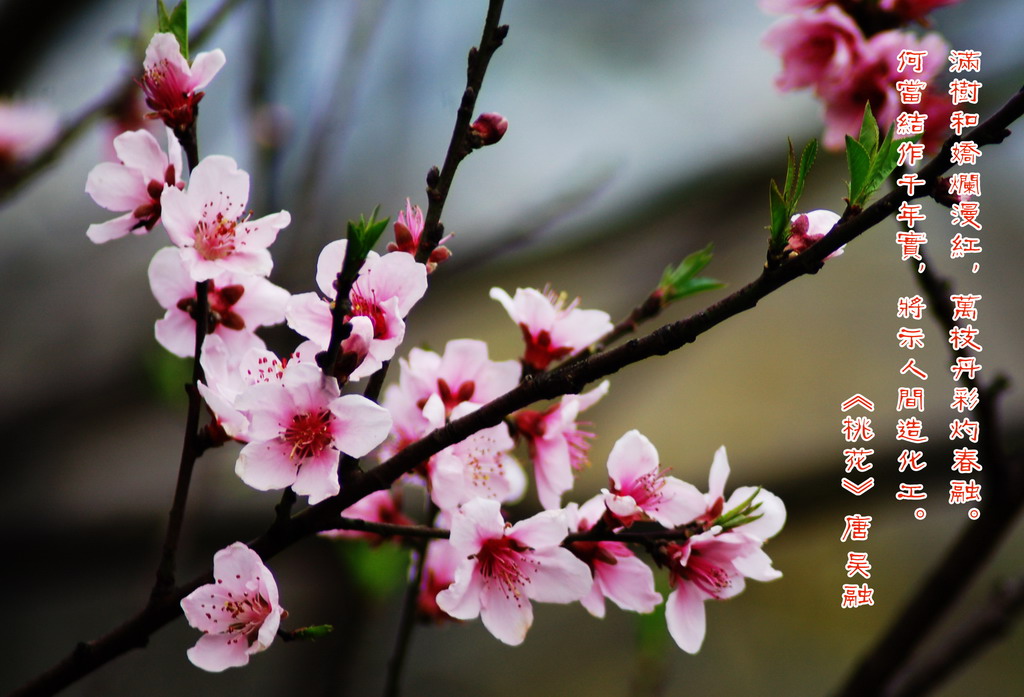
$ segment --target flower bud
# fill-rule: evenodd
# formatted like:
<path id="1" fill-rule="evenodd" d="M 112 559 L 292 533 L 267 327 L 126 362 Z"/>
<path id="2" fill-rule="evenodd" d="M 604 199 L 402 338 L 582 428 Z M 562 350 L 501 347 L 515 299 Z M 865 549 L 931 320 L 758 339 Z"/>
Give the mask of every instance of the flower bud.
<path id="1" fill-rule="evenodd" d="M 503 137 L 508 127 L 508 121 L 502 115 L 495 113 L 486 113 L 480 115 L 477 119 L 471 126 L 471 130 L 478 147 L 495 144 Z"/>

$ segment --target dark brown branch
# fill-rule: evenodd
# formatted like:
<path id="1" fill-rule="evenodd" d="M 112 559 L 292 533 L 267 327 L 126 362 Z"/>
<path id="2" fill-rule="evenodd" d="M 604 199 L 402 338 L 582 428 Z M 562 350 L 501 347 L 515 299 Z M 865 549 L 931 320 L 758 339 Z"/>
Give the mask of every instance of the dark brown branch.
<path id="1" fill-rule="evenodd" d="M 479 47 L 470 48 L 467 69 L 467 85 L 464 91 L 444 163 L 441 169 L 434 168 L 428 173 L 426 191 L 429 203 L 424 220 L 424 227 L 416 254 L 416 261 L 426 263 L 444 235 L 444 229 L 440 222 L 443 209 L 458 165 L 473 149 L 470 138 L 470 126 L 477 99 L 490 59 L 502 43 L 508 32 L 508 25 L 498 26 L 504 0 L 490 0 Z"/>

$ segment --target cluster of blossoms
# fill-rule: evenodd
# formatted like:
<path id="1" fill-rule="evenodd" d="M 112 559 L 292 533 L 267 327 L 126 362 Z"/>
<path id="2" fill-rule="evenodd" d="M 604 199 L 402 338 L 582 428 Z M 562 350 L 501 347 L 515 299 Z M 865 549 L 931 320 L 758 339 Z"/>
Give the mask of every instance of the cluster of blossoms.
<path id="1" fill-rule="evenodd" d="M 180 144 L 187 147 L 201 93 L 225 60 L 219 51 L 199 55 L 190 67 L 171 34 L 157 34 L 148 48 L 142 85 L 149 105 L 167 126 L 168 149 L 143 129 L 120 134 L 113 143 L 119 162 L 96 165 L 85 188 L 98 205 L 122 215 L 89 228 L 88 237 L 98 244 L 163 226 L 172 245 L 158 251 L 148 268 L 152 292 L 166 313 L 155 325 L 156 339 L 172 354 L 199 359 L 203 376 L 198 388 L 214 421 L 205 429 L 213 444 L 242 443 L 234 471 L 245 484 L 262 491 L 288 489 L 316 504 L 340 493 L 341 456 L 387 458 L 446 424 L 474 412 L 527 379 L 585 351 L 614 329 L 606 312 L 582 309 L 563 294 L 520 287 L 512 296 L 498 287 L 490 291 L 522 333 L 526 348 L 520 360 L 494 361 L 484 341 L 450 340 L 441 354 L 415 347 L 398 361 L 399 375 L 379 403 L 344 389 L 379 372 L 394 356 L 405 335 L 405 318 L 427 289 L 428 273 L 451 254 L 440 245 L 424 265 L 413 256 L 424 229 L 424 214 L 409 201 L 395 224 L 395 238 L 384 255 L 368 252 L 351 284 L 342 281 L 353 239 L 331 242 L 320 253 L 315 278 L 319 291 L 293 295 L 267 280 L 274 264 L 268 248 L 291 218 L 285 210 L 256 219 L 246 210 L 250 178 L 229 156 L 209 155 L 184 172 Z M 588 461 L 590 431 L 579 416 L 609 392 L 607 381 L 584 394 L 569 395 L 541 410 L 525 409 L 431 456 L 391 489 L 371 494 L 343 512 L 343 518 L 403 525 L 411 522 L 396 492 L 409 485 L 427 488 L 434 525 L 451 532 L 427 546 L 418 604 L 423 620 L 479 618 L 505 644 L 522 643 L 532 621 L 532 602 L 581 602 L 594 616 L 604 616 L 606 598 L 625 610 L 648 613 L 662 602 L 651 567 L 617 536 L 627 530 L 640 537 L 652 561 L 666 570 L 673 590 L 666 603 L 669 632 L 685 651 L 696 652 L 704 639 L 704 600 L 739 594 L 747 578 L 765 581 L 780 576 L 760 547 L 782 527 L 786 513 L 780 500 L 764 490 L 743 487 L 724 499 L 728 465 L 723 448 L 714 457 L 708 493 L 667 474 L 653 445 L 636 430 L 621 436 L 608 458 L 608 487 L 582 504 L 562 502 Z M 198 588 L 180 603 L 189 623 L 205 634 L 187 654 L 195 665 L 213 672 L 244 664 L 272 642 L 283 616 L 275 580 L 254 551 L 237 542 L 214 556 L 214 583 Z M 514 453 L 518 444 L 529 455 L 540 513 L 514 524 L 506 523 L 501 507 L 524 498 L 530 480 Z M 269 351 L 255 329 L 283 322 L 306 339 L 286 358 Z M 495 142 L 508 126 L 500 116 L 486 113 L 472 128 L 480 145 Z M 347 334 L 336 331 L 343 310 Z M 334 351 L 334 365 L 320 365 Z M 327 536 L 351 536 L 342 529 Z"/>
<path id="2" fill-rule="evenodd" d="M 764 37 L 764 44 L 782 58 L 783 68 L 775 83 L 780 90 L 811 89 L 824 105 L 824 146 L 836 150 L 843 148 L 845 135 L 856 135 L 860 128 L 866 102 L 870 104 L 878 123 L 884 128 L 895 122 L 903 108 L 895 83 L 912 80 L 928 82 L 943 68 L 948 46 L 938 34 L 929 32 L 920 37 L 899 28 L 910 22 L 924 22 L 927 14 L 938 7 L 953 4 L 960 0 L 883 0 L 879 2 L 823 0 L 760 0 L 761 7 L 770 12 L 797 13 L 792 17 L 780 20 L 769 29 Z M 942 136 L 952 110 L 949 98 L 932 90 L 924 90 L 918 103 L 908 108 L 917 110 L 937 126 L 925 130 L 929 148 Z M 909 66 L 899 64 L 898 55 L 903 49 L 927 52 L 921 73 L 914 73 Z"/>

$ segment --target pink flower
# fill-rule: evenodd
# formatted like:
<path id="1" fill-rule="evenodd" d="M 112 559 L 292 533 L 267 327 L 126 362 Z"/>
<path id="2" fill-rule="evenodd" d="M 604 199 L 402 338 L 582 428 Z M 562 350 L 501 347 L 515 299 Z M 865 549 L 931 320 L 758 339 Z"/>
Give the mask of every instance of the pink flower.
<path id="1" fill-rule="evenodd" d="M 263 347 L 263 342 L 257 338 L 260 346 L 248 349 L 241 357 L 237 352 L 231 352 L 219 335 L 215 333 L 206 337 L 203 346 L 201 362 L 206 382 L 198 383 L 198 389 L 208 407 L 216 417 L 216 423 L 228 437 L 248 443 L 249 418 L 235 406 L 236 399 L 251 386 L 258 384 L 282 384 L 285 366 L 290 363 L 306 363 L 315 366 L 315 356 L 318 350 L 311 342 L 304 342 L 287 358 L 281 359 Z"/>
<path id="2" fill-rule="evenodd" d="M 567 297 L 549 291 L 545 294 L 531 288 L 517 290 L 513 299 L 501 288 L 491 288 L 490 297 L 500 302 L 513 320 L 520 326 L 527 347 L 523 360 L 524 364 L 535 370 L 544 370 L 553 361 L 562 359 L 579 351 L 593 343 L 613 328 L 608 314 L 599 310 L 578 310 L 579 298 L 566 305 Z"/>
<path id="3" fill-rule="evenodd" d="M 600 618 L 605 616 L 605 598 L 612 600 L 620 609 L 644 613 L 652 612 L 656 606 L 662 602 L 662 597 L 655 589 L 653 572 L 650 567 L 630 551 L 624 543 L 611 541 L 570 542 L 569 549 L 590 567 L 593 579 L 590 592 L 579 601 L 593 616 Z M 570 523 L 570 531 L 583 532 L 590 529 L 603 515 L 606 510 L 602 496 L 596 496 L 581 506 L 571 502 L 566 510 Z"/>
<path id="4" fill-rule="evenodd" d="M 775 536 L 782 528 L 786 519 L 785 505 L 779 497 L 766 490 L 750 486 L 739 487 L 726 499 L 724 495 L 725 484 L 730 472 L 730 468 L 725 447 L 723 446 L 716 451 L 709 474 L 709 490 L 705 497 L 706 510 L 703 520 L 709 527 L 722 514 L 733 510 L 756 493 L 749 506 L 757 508 L 753 512 L 757 519 L 734 529 L 738 530 L 747 535 L 763 541 Z"/>
<path id="5" fill-rule="evenodd" d="M 120 134 L 113 140 L 113 146 L 120 163 L 106 162 L 96 165 L 89 173 L 85 190 L 99 206 L 112 211 L 128 211 L 124 214 L 105 223 L 90 225 L 86 234 L 92 242 L 99 244 L 125 236 L 130 232 L 141 236 L 152 229 L 161 217 L 161 197 L 165 186 L 184 188 L 184 183 L 180 178 L 182 167 L 181 149 L 172 133 L 168 130 L 168 153 L 164 153 L 155 138 L 144 129 Z"/>
<path id="6" fill-rule="evenodd" d="M 924 19 L 926 15 L 936 9 L 958 3 L 962 0 L 882 0 L 879 4 L 880 8 L 898 14 L 906 22 Z"/>
<path id="7" fill-rule="evenodd" d="M 338 470 L 341 452 L 359 458 L 378 445 L 387 435 L 391 425 L 391 418 L 386 410 L 362 396 L 350 394 L 341 396 L 336 379 L 326 376 L 313 364 L 290 362 L 285 366 L 281 383 L 263 383 L 252 386 L 237 398 L 235 407 L 250 415 L 249 444 L 242 449 L 236 463 L 236 473 L 246 484 L 260 490 L 282 489 L 291 486 L 297 494 L 308 495 L 312 505 L 339 493 Z"/>
<path id="8" fill-rule="evenodd" d="M 745 578 L 768 582 L 782 576 L 772 567 L 770 558 L 761 550 L 761 540 L 740 532 L 729 532 L 718 534 L 716 528 L 691 538 L 682 544 L 668 544 L 666 552 L 671 584 L 674 588 L 666 604 L 666 619 L 670 635 L 683 650 L 691 654 L 699 652 L 706 630 L 704 601 L 708 599 L 723 599 L 735 596 L 745 589 Z"/>
<path id="9" fill-rule="evenodd" d="M 485 627 L 499 640 L 510 645 L 518 645 L 523 641 L 533 619 L 531 600 L 542 602 L 568 603 L 581 599 L 591 588 L 589 567 L 560 545 L 569 531 L 564 512 L 545 511 L 509 527 L 502 519 L 499 502 L 474 498 L 454 514 L 450 541 L 460 559 L 453 585 L 436 595 L 437 604 L 445 612 L 458 619 L 468 620 L 480 616 Z"/>
<path id="10" fill-rule="evenodd" d="M 783 13 L 798 12 L 805 9 L 820 7 L 832 1 L 833 0 L 759 0 L 758 4 L 761 9 L 767 12 L 774 13 Z"/>
<path id="11" fill-rule="evenodd" d="M 225 156 L 213 155 L 203 159 L 192 172 L 187 190 L 183 191 L 173 187 L 166 187 L 161 199 L 163 222 L 172 242 L 179 247 L 181 257 L 188 267 L 191 278 L 196 282 L 212 279 L 225 270 L 261 276 L 269 276 L 273 263 L 267 247 L 275 241 L 278 231 L 290 223 L 290 213 L 283 211 L 252 221 L 243 216 L 249 193 L 249 175 L 238 167 L 234 160 Z"/>
<path id="12" fill-rule="evenodd" d="M 410 525 L 414 523 L 401 511 L 400 494 L 390 489 L 374 491 L 342 511 L 341 516 L 345 518 L 363 520 L 369 522 L 394 524 L 399 525 Z M 354 530 L 338 529 L 321 532 L 321 536 L 329 538 L 362 538 L 376 544 L 389 538 L 376 533 Z"/>
<path id="13" fill-rule="evenodd" d="M 545 509 L 556 509 L 561 507 L 561 495 L 573 487 L 574 475 L 589 463 L 588 456 L 589 444 L 586 439 L 594 435 L 580 429 L 577 420 L 578 414 L 594 404 L 607 394 L 609 383 L 605 380 L 598 387 L 583 395 L 567 395 L 557 404 L 544 411 L 524 410 L 516 413 L 515 422 L 518 434 L 526 439 L 534 468 L 539 501 Z"/>
<path id="14" fill-rule="evenodd" d="M 825 147 L 836 151 L 845 147 L 845 135 L 857 136 L 863 119 L 865 103 L 870 103 L 874 115 L 883 133 L 893 123 L 902 109 L 894 84 L 898 79 L 913 78 L 928 81 L 940 71 L 949 48 L 938 34 L 929 34 L 920 39 L 909 33 L 892 30 L 873 35 L 862 47 L 860 57 L 843 78 L 820 87 L 819 94 L 825 103 L 825 118 L 826 128 L 823 140 Z M 898 71 L 898 54 L 903 49 L 928 51 L 928 55 L 924 62 L 924 73 L 914 74 L 908 66 L 903 72 Z"/>
<path id="15" fill-rule="evenodd" d="M 398 384 L 389 386 L 385 392 L 383 403 L 393 415 L 396 441 L 387 445 L 386 452 L 390 454 L 425 435 L 435 427 L 422 411 L 432 395 L 437 395 L 447 417 L 456 406 L 464 402 L 480 405 L 485 404 L 515 387 L 519 381 L 522 366 L 516 361 L 497 362 L 489 360 L 487 344 L 479 340 L 462 339 L 447 342 L 443 355 L 417 348 L 411 350 L 407 359 L 400 360 L 401 371 Z"/>
<path id="16" fill-rule="evenodd" d="M 827 210 L 820 209 L 806 213 L 796 214 L 791 218 L 791 226 L 789 231 L 788 244 L 789 249 L 798 254 L 803 252 L 828 233 L 840 219 L 839 215 Z M 827 260 L 843 254 L 845 244 L 824 258 Z"/>
<path id="17" fill-rule="evenodd" d="M 247 665 L 250 656 L 269 647 L 277 633 L 281 619 L 288 615 L 279 604 L 277 587 L 274 577 L 256 553 L 239 541 L 217 552 L 214 557 L 214 584 L 203 585 L 181 600 L 181 606 L 187 620 L 191 626 L 205 633 L 187 653 L 189 660 L 199 668 L 213 672 L 220 672 L 227 668 Z"/>
<path id="18" fill-rule="evenodd" d="M 792 90 L 806 87 L 827 88 L 829 84 L 845 79 L 860 56 L 865 40 L 857 23 L 835 5 L 829 5 L 820 11 L 806 12 L 796 17 L 779 21 L 767 30 L 762 43 L 782 57 L 783 69 L 775 82 L 779 90 Z"/>
<path id="19" fill-rule="evenodd" d="M 404 337 L 405 325 L 403 319 L 427 290 L 426 268 L 405 252 L 393 252 L 382 256 L 370 252 L 349 294 L 352 309 L 348 319 L 363 317 L 371 323 L 372 337 L 366 346 L 363 361 L 349 376 L 353 381 L 377 372 L 385 360 L 390 360 Z M 330 339 L 332 320 L 329 301 L 334 301 L 336 294 L 334 284 L 343 264 L 348 240 L 338 240 L 327 245 L 319 255 L 316 278 L 320 290 L 329 300 L 323 300 L 315 292 L 294 295 L 285 313 L 290 327 L 326 349 Z"/>
<path id="20" fill-rule="evenodd" d="M 224 53 L 219 49 L 198 54 L 190 66 L 181 53 L 177 39 L 171 33 L 157 33 L 152 38 L 147 48 L 144 63 L 144 73 L 139 83 L 145 93 L 147 105 L 156 112 L 151 116 L 161 118 L 167 126 L 179 133 L 186 131 L 194 123 L 198 104 L 204 95 L 200 90 L 207 86 L 226 61 Z"/>
<path id="21" fill-rule="evenodd" d="M 666 476 L 661 468 L 657 451 L 651 442 L 637 430 L 630 430 L 615 443 L 608 459 L 610 489 L 602 489 L 607 508 L 622 524 L 628 526 L 638 520 L 651 519 L 670 529 L 691 522 L 704 512 L 704 498 L 694 486 L 671 476 Z"/>
<path id="22" fill-rule="evenodd" d="M 509 453 L 515 446 L 503 421 L 495 426 L 479 430 L 462 441 L 443 450 L 430 459 L 428 466 L 431 498 L 442 511 L 449 511 L 473 498 L 482 498 L 505 502 L 515 501 L 522 497 L 526 487 L 526 478 L 521 466 Z M 440 398 L 435 395 L 431 397 L 423 411 L 430 423 L 430 430 L 444 426 L 445 416 Z M 463 402 L 452 411 L 451 418 L 458 419 L 478 409 L 479 405 Z"/>
<path id="23" fill-rule="evenodd" d="M 408 198 L 405 211 L 400 211 L 394 225 L 395 241 L 387 243 L 387 252 L 401 251 L 415 256 L 424 227 L 423 211 L 417 206 L 413 206 Z M 430 255 L 426 264 L 427 273 L 433 272 L 437 265 L 451 256 L 451 251 L 442 244 L 452 237 L 449 235 L 444 237 Z"/>
<path id="24" fill-rule="evenodd" d="M 57 136 L 59 128 L 59 121 L 57 115 L 49 106 L 24 102 L 0 101 L 0 170 L 31 160 L 53 143 Z"/>
<path id="25" fill-rule="evenodd" d="M 447 539 L 438 539 L 430 542 L 426 551 L 426 559 L 420 591 L 417 601 L 417 612 L 421 619 L 440 623 L 454 619 L 439 608 L 436 596 L 454 583 L 456 570 L 463 559 Z"/>
<path id="26" fill-rule="evenodd" d="M 251 348 L 264 348 L 264 344 L 253 332 L 258 327 L 284 322 L 284 311 L 290 295 L 287 291 L 258 276 L 223 271 L 208 282 L 208 332 L 220 336 L 224 341 L 228 350 L 240 357 Z M 151 288 L 157 300 L 166 311 L 165 316 L 156 322 L 156 338 L 163 346 L 176 355 L 186 357 L 194 355 L 195 333 L 195 321 L 192 315 L 196 301 L 196 285 L 176 248 L 168 247 L 158 251 L 151 262 L 148 272 Z"/>

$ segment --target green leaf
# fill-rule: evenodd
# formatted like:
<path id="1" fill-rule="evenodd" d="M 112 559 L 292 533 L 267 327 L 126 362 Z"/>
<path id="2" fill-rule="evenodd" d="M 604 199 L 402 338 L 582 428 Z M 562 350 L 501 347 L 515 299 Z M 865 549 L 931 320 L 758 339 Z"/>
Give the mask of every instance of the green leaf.
<path id="1" fill-rule="evenodd" d="M 798 176 L 797 169 L 797 165 L 794 148 L 791 139 L 787 139 L 788 145 L 787 164 L 787 168 L 785 185 L 783 189 L 783 198 L 787 205 L 790 213 L 795 208 L 794 193 L 797 186 Z"/>
<path id="2" fill-rule="evenodd" d="M 876 149 L 879 133 L 879 127 L 870 107 L 870 103 L 866 103 L 862 124 L 858 141 L 863 147 L 867 153 L 873 155 Z"/>
<path id="3" fill-rule="evenodd" d="M 377 221 L 376 216 L 379 211 L 379 206 L 373 210 L 368 220 L 361 215 L 359 221 L 349 221 L 347 227 L 347 237 L 349 241 L 349 254 L 353 254 L 361 262 L 378 242 L 389 222 L 389 218 Z"/>
<path id="4" fill-rule="evenodd" d="M 658 287 L 663 293 L 663 299 L 666 304 L 697 293 L 723 287 L 725 284 L 710 278 L 699 277 L 695 275 L 709 264 L 713 256 L 711 243 L 703 249 L 688 255 L 679 265 L 674 268 L 670 266 L 666 268 Z"/>
<path id="5" fill-rule="evenodd" d="M 797 177 L 797 184 L 795 190 L 793 199 L 789 201 L 790 206 L 789 213 L 791 214 L 795 211 L 797 203 L 802 195 L 807 176 L 816 157 L 818 145 L 816 139 L 812 139 L 805 147 L 801 155 Z"/>
<path id="6" fill-rule="evenodd" d="M 863 192 L 871 170 L 871 157 L 860 143 L 847 135 L 846 140 L 846 151 L 850 177 L 849 199 L 851 205 L 860 206 L 866 197 Z"/>
<path id="7" fill-rule="evenodd" d="M 158 31 L 162 33 L 172 33 L 178 41 L 181 53 L 187 60 L 189 56 L 187 6 L 187 0 L 181 0 L 169 14 L 162 0 L 157 0 Z"/>
<path id="8" fill-rule="evenodd" d="M 786 231 L 788 227 L 789 215 L 789 208 L 774 179 L 770 185 L 770 207 L 771 221 L 770 232 L 771 248 L 780 250 L 785 246 L 787 239 Z"/>

